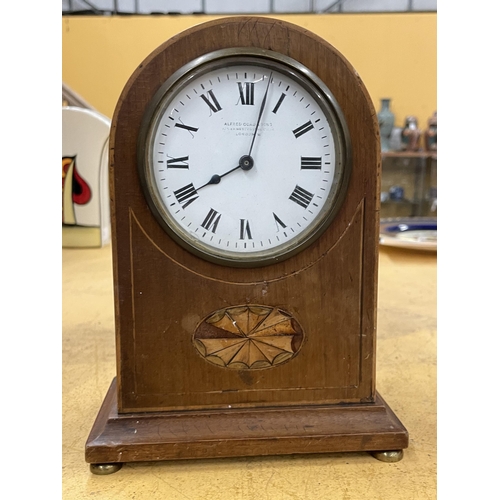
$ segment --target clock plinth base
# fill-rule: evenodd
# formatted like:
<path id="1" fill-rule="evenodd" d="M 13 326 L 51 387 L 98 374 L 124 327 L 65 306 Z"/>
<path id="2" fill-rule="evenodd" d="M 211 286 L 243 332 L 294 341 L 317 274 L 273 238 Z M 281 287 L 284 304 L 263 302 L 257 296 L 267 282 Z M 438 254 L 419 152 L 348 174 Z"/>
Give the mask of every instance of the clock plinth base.
<path id="1" fill-rule="evenodd" d="M 155 412 L 119 414 L 117 410 L 117 387 L 114 379 L 93 426 L 85 447 L 85 458 L 88 463 L 100 466 L 128 462 L 273 455 L 342 452 L 387 452 L 391 450 L 402 450 L 408 446 L 408 432 L 378 393 L 374 403 L 316 406 L 230 409 L 197 411 Z"/>

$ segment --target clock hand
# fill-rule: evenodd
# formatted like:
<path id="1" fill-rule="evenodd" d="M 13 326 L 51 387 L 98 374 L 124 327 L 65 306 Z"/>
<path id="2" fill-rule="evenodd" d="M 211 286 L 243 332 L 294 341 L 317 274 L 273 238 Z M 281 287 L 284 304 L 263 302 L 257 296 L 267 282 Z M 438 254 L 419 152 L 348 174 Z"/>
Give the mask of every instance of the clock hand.
<path id="1" fill-rule="evenodd" d="M 272 71 L 269 76 L 267 87 L 260 108 L 258 117 L 253 136 L 248 155 L 249 158 L 251 155 L 255 140 L 257 133 L 258 128 L 264 109 L 269 89 L 270 81 L 271 83 Z"/>
<path id="2" fill-rule="evenodd" d="M 208 182 L 196 189 L 198 191 L 206 186 L 215 184 L 219 184 L 222 178 L 234 171 L 240 168 L 245 171 L 249 170 L 253 167 L 254 163 L 252 158 L 248 155 L 245 155 L 240 158 L 239 163 L 236 167 L 233 168 L 221 175 L 217 174 L 213 175 Z"/>
<path id="3" fill-rule="evenodd" d="M 240 168 L 245 171 L 249 170 L 254 166 L 254 162 L 251 154 L 257 133 L 258 127 L 263 114 L 271 80 L 272 71 L 269 76 L 267 85 L 265 93 L 261 104 L 257 121 L 251 143 L 250 149 L 248 154 L 241 157 L 237 166 L 228 171 L 221 175 L 215 174 L 211 177 L 209 181 L 196 189 L 198 191 L 203 188 L 209 185 L 219 184 L 223 177 Z"/>

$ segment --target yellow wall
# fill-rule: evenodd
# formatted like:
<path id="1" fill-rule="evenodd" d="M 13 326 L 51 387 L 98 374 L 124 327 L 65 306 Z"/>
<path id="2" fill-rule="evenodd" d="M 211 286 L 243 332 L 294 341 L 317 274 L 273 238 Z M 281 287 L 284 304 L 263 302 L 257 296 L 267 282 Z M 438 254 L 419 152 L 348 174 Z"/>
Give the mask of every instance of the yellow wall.
<path id="1" fill-rule="evenodd" d="M 406 115 L 416 115 L 420 128 L 426 129 L 427 120 L 437 108 L 437 13 L 413 13 L 409 14 L 278 15 L 272 16 L 302 26 L 324 38 L 344 54 L 357 71 L 368 89 L 377 112 L 380 108 L 380 99 L 386 97 L 392 98 L 392 109 L 395 115 L 396 126 L 402 126 Z M 71 16 L 62 18 L 62 69 L 63 81 L 99 111 L 111 118 L 121 91 L 131 74 L 147 55 L 168 38 L 181 31 L 216 16 L 181 16 L 75 17 Z"/>

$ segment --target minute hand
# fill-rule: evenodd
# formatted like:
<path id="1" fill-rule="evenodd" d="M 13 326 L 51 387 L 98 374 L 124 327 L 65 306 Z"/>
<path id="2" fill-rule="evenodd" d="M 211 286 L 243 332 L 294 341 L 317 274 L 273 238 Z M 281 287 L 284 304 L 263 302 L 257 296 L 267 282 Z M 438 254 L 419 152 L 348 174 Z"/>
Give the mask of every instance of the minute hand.
<path id="1" fill-rule="evenodd" d="M 257 121 L 252 139 L 252 140 L 249 151 L 248 156 L 251 156 L 259 124 L 264 110 L 267 97 L 269 89 L 270 81 L 271 83 L 272 71 L 269 76 L 268 82 L 264 96 L 261 104 Z"/>

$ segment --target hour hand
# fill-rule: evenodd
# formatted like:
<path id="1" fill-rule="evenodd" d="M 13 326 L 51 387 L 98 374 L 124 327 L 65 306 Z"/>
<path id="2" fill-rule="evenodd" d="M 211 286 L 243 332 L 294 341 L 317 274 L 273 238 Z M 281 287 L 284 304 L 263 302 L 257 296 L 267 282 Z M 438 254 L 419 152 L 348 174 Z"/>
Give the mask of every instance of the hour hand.
<path id="1" fill-rule="evenodd" d="M 240 158 L 238 165 L 221 175 L 217 174 L 212 175 L 212 176 L 208 182 L 198 188 L 197 187 L 197 191 L 209 185 L 219 184 L 222 178 L 234 171 L 240 168 L 245 171 L 249 170 L 253 167 L 254 163 L 252 158 L 248 155 L 245 155 Z"/>
<path id="2" fill-rule="evenodd" d="M 209 185 L 216 184 L 217 184 L 220 182 L 221 178 L 221 176 L 217 174 L 214 174 L 208 182 L 198 188 L 197 187 L 197 191 Z"/>

